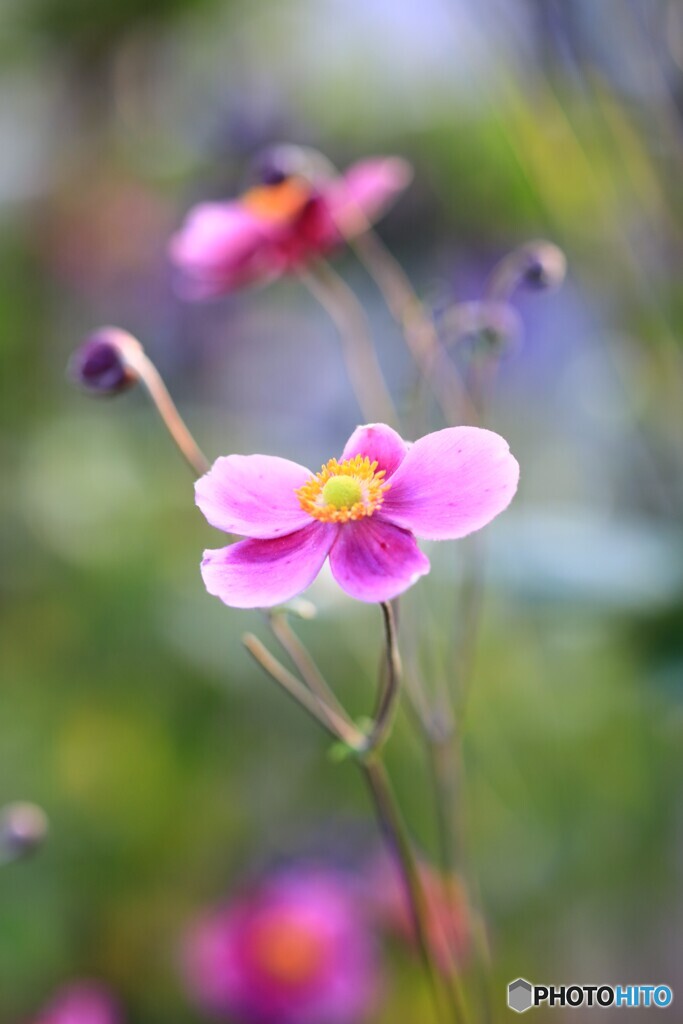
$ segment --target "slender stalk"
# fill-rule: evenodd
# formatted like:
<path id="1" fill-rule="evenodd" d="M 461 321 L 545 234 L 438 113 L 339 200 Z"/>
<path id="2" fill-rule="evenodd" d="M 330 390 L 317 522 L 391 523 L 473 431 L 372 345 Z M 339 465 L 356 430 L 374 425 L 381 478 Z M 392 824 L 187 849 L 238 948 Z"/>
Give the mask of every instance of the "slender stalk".
<path id="1" fill-rule="evenodd" d="M 431 390 L 446 421 L 450 423 L 460 422 L 471 414 L 471 402 L 458 373 L 444 353 L 435 327 L 402 267 L 368 224 L 366 229 L 348 241 L 379 288 L 389 312 L 401 329 L 410 353 L 424 380 Z"/>
<path id="2" fill-rule="evenodd" d="M 367 422 L 384 422 L 394 426 L 398 426 L 398 416 L 380 367 L 370 333 L 365 313 L 353 291 L 339 275 L 325 262 L 320 261 L 314 266 L 300 273 L 301 280 L 334 322 L 338 330 L 349 377 L 363 415 Z"/>
<path id="3" fill-rule="evenodd" d="M 397 640 L 394 614 L 390 604 L 382 601 L 381 606 L 384 623 L 386 646 L 386 660 L 379 675 L 380 682 L 373 719 L 373 725 L 368 735 L 366 749 L 369 752 L 381 750 L 389 735 L 397 708 L 398 698 L 400 693 L 401 663 Z"/>
<path id="4" fill-rule="evenodd" d="M 433 995 L 439 1022 L 451 1020 L 456 1024 L 466 1024 L 467 1014 L 458 984 L 443 986 L 433 956 L 428 927 L 428 911 L 415 855 L 392 790 L 381 756 L 381 748 L 388 737 L 399 693 L 400 664 L 393 613 L 390 604 L 382 604 L 387 648 L 387 670 L 379 690 L 374 724 L 368 736 L 364 736 L 353 724 L 342 708 L 340 713 L 328 703 L 327 693 L 332 693 L 309 654 L 291 631 L 279 634 L 289 647 L 293 636 L 297 642 L 288 652 L 305 678 L 316 686 L 315 692 L 285 668 L 253 634 L 246 634 L 243 639 L 246 649 L 268 675 L 318 723 L 332 737 L 343 742 L 357 754 L 357 761 L 371 793 L 381 830 L 399 867 L 422 961 Z"/>
<path id="5" fill-rule="evenodd" d="M 172 439 L 195 474 L 201 477 L 211 467 L 209 462 L 197 444 L 180 414 L 160 374 L 140 345 L 124 348 L 122 353 L 126 363 L 144 385 L 164 424 Z"/>
<path id="6" fill-rule="evenodd" d="M 459 988 L 443 988 L 437 967 L 435 963 L 429 929 L 429 912 L 419 872 L 419 868 L 405 824 L 398 808 L 384 763 L 377 754 L 366 760 L 360 762 L 375 808 L 380 827 L 401 875 L 421 960 L 431 988 L 438 1020 L 451 1020 L 457 1024 L 467 1021 L 467 1011 Z M 445 993 L 448 997 L 448 1003 L 444 998 Z"/>
<path id="7" fill-rule="evenodd" d="M 359 749 L 364 742 L 364 737 L 348 719 L 340 717 L 337 712 L 326 704 L 281 664 L 253 634 L 245 634 L 243 641 L 245 648 L 270 677 L 335 739 L 345 743 L 352 749 Z"/>
<path id="8" fill-rule="evenodd" d="M 289 656 L 309 689 L 317 696 L 320 701 L 334 709 L 339 716 L 345 718 L 351 723 L 346 712 L 320 671 L 311 655 L 289 624 L 286 613 L 282 612 L 268 613 L 268 621 L 272 632 L 282 647 Z"/>

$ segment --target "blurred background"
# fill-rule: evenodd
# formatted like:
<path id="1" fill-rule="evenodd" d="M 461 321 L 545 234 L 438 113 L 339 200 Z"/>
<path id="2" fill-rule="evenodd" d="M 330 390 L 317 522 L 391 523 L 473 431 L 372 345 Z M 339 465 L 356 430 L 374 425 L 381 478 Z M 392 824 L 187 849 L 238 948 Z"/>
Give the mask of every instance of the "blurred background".
<path id="1" fill-rule="evenodd" d="M 333 325 L 294 278 L 203 306 L 183 304 L 174 294 L 165 246 L 193 202 L 229 196 L 243 187 L 250 158 L 265 144 L 283 140 L 316 146 L 341 167 L 365 155 L 399 153 L 415 165 L 414 183 L 378 228 L 431 307 L 478 298 L 496 261 L 521 242 L 546 237 L 566 251 L 570 273 L 561 291 L 517 296 L 524 337 L 504 358 L 485 421 L 507 438 L 522 467 L 521 489 L 510 511 L 485 534 L 487 590 L 464 743 L 463 813 L 492 945 L 494 1021 L 507 1019 L 506 983 L 520 975 L 539 982 L 663 982 L 682 988 L 683 533 L 682 357 L 683 300 L 683 8 L 674 0 L 422 0 L 233 0 L 12 0 L 2 0 L 0 117 L 1 591 L 0 801 L 35 800 L 51 818 L 50 839 L 32 861 L 0 869 L 0 1022 L 30 1021 L 60 985 L 78 976 L 99 979 L 117 996 L 124 1022 L 201 1022 L 178 969 L 179 945 L 192 920 L 271 866 L 311 857 L 359 876 L 377 849 L 367 794 L 352 767 L 327 757 L 328 740 L 249 662 L 239 636 L 264 629 L 257 613 L 230 611 L 204 592 L 197 567 L 203 549 L 224 543 L 193 506 L 192 480 L 139 389 L 112 401 L 94 401 L 69 385 L 64 368 L 79 339 L 101 323 L 117 323 L 142 339 L 208 456 L 265 450 L 316 468 L 339 450 L 361 416 L 345 374 Z M 380 613 L 355 604 L 323 577 L 310 592 L 319 616 L 297 627 L 353 712 L 368 712 L 381 642 Z M 409 822 L 426 857 L 436 858 L 437 840 L 423 751 L 402 715 L 387 758 Z M 405 348 L 371 280 L 350 253 L 335 262 L 370 314 L 383 368 L 399 398 L 413 385 Z M 385 981 L 372 1021 L 422 1021 L 425 987 L 410 951 L 384 943 Z M 462 579 L 465 545 L 452 545 L 416 595 L 435 621 Z M 536 1018 L 563 1020 L 559 1008 Z"/>

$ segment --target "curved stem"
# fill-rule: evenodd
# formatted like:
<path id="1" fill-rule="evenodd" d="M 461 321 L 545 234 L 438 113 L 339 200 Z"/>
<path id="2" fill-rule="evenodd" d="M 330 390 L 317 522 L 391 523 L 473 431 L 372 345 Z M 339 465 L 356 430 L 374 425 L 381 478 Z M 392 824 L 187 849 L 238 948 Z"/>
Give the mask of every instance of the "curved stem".
<path id="1" fill-rule="evenodd" d="M 349 377 L 363 415 L 367 422 L 384 422 L 394 426 L 398 426 L 398 416 L 380 367 L 371 337 L 365 313 L 352 290 L 346 283 L 327 263 L 320 261 L 311 268 L 300 273 L 300 278 L 314 297 L 324 308 L 335 324 L 339 333 Z"/>
<path id="2" fill-rule="evenodd" d="M 141 346 L 135 347 L 131 346 L 123 351 L 125 362 L 138 377 L 145 387 L 162 420 L 172 439 L 193 471 L 198 476 L 204 475 L 210 468 L 209 462 L 197 444 L 180 414 L 160 374 Z"/>
<path id="3" fill-rule="evenodd" d="M 375 710 L 373 716 L 373 725 L 368 735 L 366 749 L 368 753 L 380 750 L 388 738 L 396 711 L 400 692 L 401 666 L 400 654 L 398 648 L 394 614 L 390 604 L 382 601 L 381 606 L 383 616 L 386 642 L 386 661 L 380 673 L 380 679 Z"/>

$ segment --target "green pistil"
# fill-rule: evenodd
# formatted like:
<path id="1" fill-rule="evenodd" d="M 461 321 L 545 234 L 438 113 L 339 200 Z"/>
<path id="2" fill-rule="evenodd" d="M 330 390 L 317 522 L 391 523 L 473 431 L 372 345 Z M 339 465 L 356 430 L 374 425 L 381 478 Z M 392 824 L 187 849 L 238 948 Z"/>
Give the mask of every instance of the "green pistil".
<path id="1" fill-rule="evenodd" d="M 354 477 L 346 476 L 335 476 L 330 478 L 324 486 L 322 492 L 323 504 L 331 505 L 338 509 L 350 508 L 362 500 L 363 496 L 360 484 Z"/>

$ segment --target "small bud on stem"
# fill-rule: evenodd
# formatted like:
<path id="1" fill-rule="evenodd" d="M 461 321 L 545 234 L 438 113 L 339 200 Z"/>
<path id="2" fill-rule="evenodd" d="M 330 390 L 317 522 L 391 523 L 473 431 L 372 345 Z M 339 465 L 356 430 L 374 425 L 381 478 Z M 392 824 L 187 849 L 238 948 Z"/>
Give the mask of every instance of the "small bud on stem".
<path id="1" fill-rule="evenodd" d="M 567 264 L 565 255 L 559 247 L 552 243 L 540 240 L 528 243 L 516 249 L 501 260 L 491 275 L 486 291 L 487 297 L 492 300 L 503 301 L 510 299 L 514 292 L 520 288 L 527 288 L 531 290 L 545 290 L 557 288 L 562 284 L 566 275 Z"/>
<path id="2" fill-rule="evenodd" d="M 116 327 L 103 327 L 93 334 L 76 350 L 69 364 L 69 373 L 73 380 L 90 393 L 101 395 L 112 395 L 120 393 L 138 381 L 144 385 L 171 437 L 195 473 L 200 476 L 207 472 L 210 464 L 199 448 L 179 413 L 158 370 L 146 354 L 140 342 L 128 332 Z"/>
<path id="3" fill-rule="evenodd" d="M 104 327 L 88 337 L 72 356 L 68 370 L 70 378 L 85 390 L 96 395 L 115 395 L 129 388 L 140 378 L 134 366 L 134 356 L 141 351 L 140 343 L 131 335 L 117 328 Z"/>

